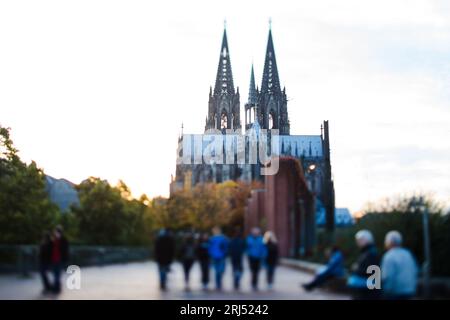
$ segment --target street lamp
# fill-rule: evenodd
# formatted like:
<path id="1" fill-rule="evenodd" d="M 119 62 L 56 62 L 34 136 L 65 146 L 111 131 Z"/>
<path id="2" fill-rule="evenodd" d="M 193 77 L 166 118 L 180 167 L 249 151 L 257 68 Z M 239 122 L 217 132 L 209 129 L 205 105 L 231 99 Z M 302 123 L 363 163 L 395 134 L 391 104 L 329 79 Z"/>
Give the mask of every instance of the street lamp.
<path id="1" fill-rule="evenodd" d="M 424 261 L 422 265 L 423 276 L 424 282 L 424 295 L 427 299 L 430 295 L 430 282 L 431 260 L 430 240 L 429 227 L 429 214 L 428 209 L 425 203 L 423 196 L 421 196 L 417 199 L 418 198 L 414 197 L 412 202 L 414 207 L 418 209 L 422 214 L 423 233 L 424 249 Z"/>
<path id="2" fill-rule="evenodd" d="M 314 195 L 315 191 L 315 176 L 316 164 L 313 163 L 308 166 L 307 171 L 308 175 L 311 175 L 311 190 Z"/>

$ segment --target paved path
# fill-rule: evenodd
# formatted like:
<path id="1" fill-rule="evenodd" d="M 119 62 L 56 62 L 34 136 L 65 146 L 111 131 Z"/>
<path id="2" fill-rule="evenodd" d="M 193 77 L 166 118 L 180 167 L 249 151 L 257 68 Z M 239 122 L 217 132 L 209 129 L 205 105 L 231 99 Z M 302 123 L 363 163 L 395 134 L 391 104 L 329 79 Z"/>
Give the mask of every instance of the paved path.
<path id="1" fill-rule="evenodd" d="M 184 292 L 182 266 L 177 263 L 173 264 L 169 279 L 169 290 L 165 292 L 159 292 L 158 285 L 157 265 L 153 262 L 141 262 L 136 263 L 121 264 L 99 267 L 84 267 L 81 271 L 81 290 L 70 290 L 66 289 L 58 296 L 44 296 L 40 295 L 41 285 L 39 277 L 35 272 L 30 278 L 22 278 L 15 275 L 0 275 L 0 299 L 237 299 L 241 300 L 250 299 L 349 299 L 344 295 L 336 294 L 321 290 L 316 290 L 310 293 L 305 291 L 299 287 L 299 283 L 309 281 L 311 275 L 300 271 L 281 266 L 276 270 L 275 288 L 270 291 L 265 288 L 265 271 L 260 274 L 261 291 L 253 292 L 249 287 L 249 273 L 247 268 L 242 280 L 243 289 L 238 293 L 231 289 L 232 284 L 231 269 L 228 264 L 224 279 L 224 292 L 217 292 L 212 289 L 207 292 L 200 290 L 200 268 L 196 263 L 191 272 L 191 292 Z"/>

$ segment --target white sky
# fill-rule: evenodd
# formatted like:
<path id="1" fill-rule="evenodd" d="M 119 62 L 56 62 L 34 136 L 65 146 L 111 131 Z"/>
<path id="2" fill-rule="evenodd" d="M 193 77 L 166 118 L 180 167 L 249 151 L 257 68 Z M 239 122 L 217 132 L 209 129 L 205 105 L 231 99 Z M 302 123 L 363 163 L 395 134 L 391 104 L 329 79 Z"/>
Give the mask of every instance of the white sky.
<path id="1" fill-rule="evenodd" d="M 255 63 L 256 79 L 260 84 L 270 16 L 281 81 L 287 91 L 292 134 L 319 134 L 321 121 L 330 120 L 332 156 L 337 205 L 359 210 L 366 202 L 387 196 L 418 191 L 433 192 L 439 199 L 449 201 L 450 194 L 450 1 L 363 1 L 359 0 L 345 1 L 110 1 L 23 1 L 0 1 L 0 124 L 12 128 L 13 138 L 25 161 L 35 160 L 49 175 L 78 182 L 91 175 L 106 178 L 114 183 L 121 177 L 137 196 L 144 192 L 151 196 L 168 195 L 170 176 L 174 172 L 177 138 L 183 120 L 186 132 L 202 133 L 207 109 L 209 86 L 214 84 L 223 29 L 223 20 L 227 18 L 227 30 L 235 85 L 240 87 L 242 109 L 247 97 L 251 63 Z"/>

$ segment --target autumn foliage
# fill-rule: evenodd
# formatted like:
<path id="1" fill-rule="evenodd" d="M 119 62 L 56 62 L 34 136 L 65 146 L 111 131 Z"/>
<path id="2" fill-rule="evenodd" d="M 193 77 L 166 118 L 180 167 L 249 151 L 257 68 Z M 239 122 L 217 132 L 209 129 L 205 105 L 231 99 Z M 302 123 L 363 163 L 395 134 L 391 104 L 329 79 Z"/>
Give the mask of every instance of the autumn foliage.
<path id="1" fill-rule="evenodd" d="M 256 183 L 248 184 L 241 182 L 227 181 L 219 184 L 213 183 L 198 185 L 190 189 L 181 190 L 172 195 L 168 200 L 158 206 L 154 204 L 155 216 L 158 226 L 171 228 L 175 230 L 184 230 L 191 229 L 199 231 L 210 231 L 212 227 L 217 225 L 223 227 L 225 231 L 230 230 L 234 228 L 243 226 L 246 202 L 250 194 L 251 189 L 256 187 Z"/>

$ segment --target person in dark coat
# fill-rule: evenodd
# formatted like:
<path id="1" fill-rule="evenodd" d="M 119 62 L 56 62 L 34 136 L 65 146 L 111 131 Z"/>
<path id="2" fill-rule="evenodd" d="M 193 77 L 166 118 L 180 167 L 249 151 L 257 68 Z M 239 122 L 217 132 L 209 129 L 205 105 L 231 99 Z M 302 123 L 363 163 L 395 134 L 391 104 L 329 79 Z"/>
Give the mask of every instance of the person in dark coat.
<path id="1" fill-rule="evenodd" d="M 53 280 L 52 291 L 55 293 L 60 293 L 62 288 L 61 287 L 61 273 L 62 269 L 66 267 L 68 263 L 69 257 L 69 243 L 64 235 L 62 227 L 58 225 L 55 229 L 53 236 L 51 248 L 51 262 L 53 274 Z"/>
<path id="2" fill-rule="evenodd" d="M 381 290 L 377 289 L 369 289 L 367 285 L 367 280 L 371 274 L 368 273 L 368 266 L 376 266 L 380 267 L 381 260 L 374 243 L 374 239 L 372 233 L 367 230 L 362 230 L 356 233 L 355 237 L 357 245 L 360 249 L 360 254 L 356 261 L 352 267 L 352 273 L 350 278 L 358 279 L 362 279 L 362 285 L 353 287 L 353 299 L 370 300 L 379 299 L 381 296 Z"/>
<path id="3" fill-rule="evenodd" d="M 198 260 L 199 260 L 201 271 L 201 279 L 203 290 L 207 290 L 210 278 L 210 266 L 209 243 L 209 237 L 207 233 L 203 233 L 200 237 L 199 241 L 197 245 L 196 254 Z"/>
<path id="4" fill-rule="evenodd" d="M 160 286 L 161 290 L 167 290 L 167 275 L 170 269 L 170 266 L 174 258 L 175 250 L 175 243 L 173 238 L 169 231 L 165 229 L 161 229 L 159 233 L 155 242 L 154 251 L 155 259 L 158 265 L 159 270 L 160 282 Z"/>
<path id="5" fill-rule="evenodd" d="M 278 261 L 278 247 L 276 238 L 274 233 L 270 231 L 267 231 L 264 236 L 264 242 L 266 246 L 266 260 L 265 260 L 267 271 L 267 283 L 270 291 L 273 287 L 274 275 L 275 271 Z"/>
<path id="6" fill-rule="evenodd" d="M 190 272 L 191 269 L 196 257 L 196 248 L 193 235 L 190 233 L 185 236 L 184 242 L 181 248 L 180 253 L 181 260 L 183 267 L 185 279 L 185 290 L 188 291 L 190 290 L 189 284 Z"/>
<path id="7" fill-rule="evenodd" d="M 240 282 L 243 272 L 243 258 L 246 248 L 246 242 L 242 235 L 242 232 L 237 228 L 234 235 L 229 244 L 229 253 L 231 261 L 233 273 L 233 283 L 235 291 L 240 289 Z"/>
<path id="8" fill-rule="evenodd" d="M 46 232 L 39 246 L 39 270 L 43 286 L 43 293 L 45 294 L 51 292 L 52 287 L 48 277 L 48 272 L 50 268 L 51 264 L 52 248 L 52 241 L 51 232 Z"/>

